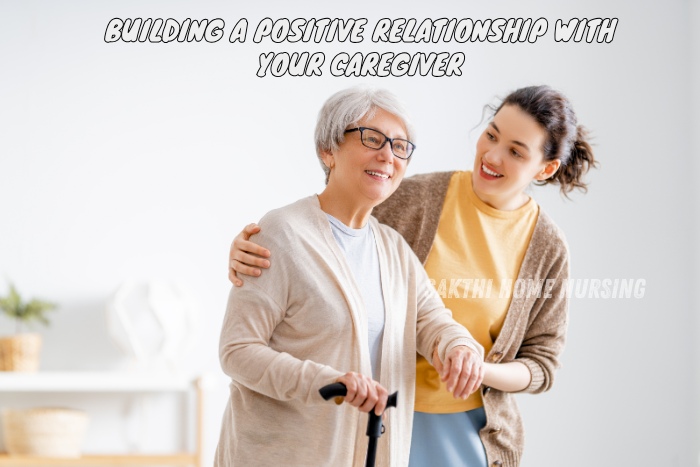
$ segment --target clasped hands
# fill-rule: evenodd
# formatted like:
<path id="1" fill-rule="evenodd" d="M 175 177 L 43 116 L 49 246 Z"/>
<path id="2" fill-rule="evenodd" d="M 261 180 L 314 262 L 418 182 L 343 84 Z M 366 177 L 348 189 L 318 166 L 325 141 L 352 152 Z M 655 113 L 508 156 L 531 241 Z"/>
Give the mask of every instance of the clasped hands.
<path id="1" fill-rule="evenodd" d="M 449 350 L 445 358 L 444 362 L 440 360 L 436 346 L 432 356 L 432 363 L 440 376 L 441 381 L 445 383 L 448 391 L 453 394 L 454 398 L 458 398 L 465 399 L 479 388 L 482 383 L 485 373 L 484 362 L 480 355 L 470 347 L 460 345 Z"/>
<path id="2" fill-rule="evenodd" d="M 465 399 L 479 388 L 484 378 L 484 366 L 483 361 L 479 354 L 470 347 L 460 345 L 449 350 L 444 362 L 440 360 L 437 349 L 434 350 L 432 358 L 434 366 L 440 375 L 441 381 L 445 382 L 448 391 L 452 393 L 455 398 Z M 358 373 L 350 372 L 336 380 L 345 384 L 347 388 L 347 394 L 344 399 L 350 404 L 356 407 L 363 412 L 368 412 L 374 409 L 375 414 L 380 415 L 384 412 L 387 403 L 388 391 L 378 383 L 367 376 Z"/>

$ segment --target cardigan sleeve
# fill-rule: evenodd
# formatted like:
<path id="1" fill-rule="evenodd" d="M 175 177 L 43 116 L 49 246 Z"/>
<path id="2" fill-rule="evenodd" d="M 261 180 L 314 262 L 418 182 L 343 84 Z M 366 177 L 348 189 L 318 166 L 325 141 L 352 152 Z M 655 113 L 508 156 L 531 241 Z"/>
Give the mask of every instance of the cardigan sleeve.
<path id="1" fill-rule="evenodd" d="M 323 402 L 318 392 L 318 388 L 336 381 L 343 373 L 310 357 L 304 340 L 280 333 L 279 328 L 299 310 L 299 294 L 304 295 L 306 289 L 298 277 L 300 258 L 307 258 L 311 255 L 304 243 L 304 237 L 313 237 L 316 228 L 310 217 L 313 203 L 311 196 L 267 213 L 260 221 L 262 232 L 256 234 L 256 239 L 276 253 L 274 264 L 260 277 L 249 278 L 242 287 L 231 287 L 219 342 L 219 356 L 223 371 L 237 383 L 253 391 L 281 401 L 296 400 L 306 404 Z M 306 330 L 324 325 L 315 322 L 308 324 Z M 330 365 L 333 361 L 322 360 Z"/>
<path id="2" fill-rule="evenodd" d="M 223 371 L 234 380 L 250 389 L 272 398 L 280 400 L 300 399 L 307 403 L 324 401 L 318 396 L 318 388 L 335 381 L 344 374 L 328 366 L 307 360 L 300 360 L 287 353 L 274 350 L 268 344 L 276 326 L 284 319 L 285 311 L 263 290 L 247 280 L 241 288 L 232 287 L 225 316 L 220 339 L 220 360 Z"/>
<path id="3" fill-rule="evenodd" d="M 534 393 L 540 393 L 548 390 L 553 386 L 555 372 L 560 366 L 559 358 L 564 348 L 568 321 L 568 300 L 567 285 L 569 277 L 569 261 L 568 250 L 562 237 L 558 236 L 549 239 L 549 252 L 544 257 L 554 257 L 547 271 L 543 271 L 545 279 L 541 296 L 536 299 L 530 311 L 526 329 L 515 359 L 527 366 L 531 374 L 531 383 L 521 392 Z"/>

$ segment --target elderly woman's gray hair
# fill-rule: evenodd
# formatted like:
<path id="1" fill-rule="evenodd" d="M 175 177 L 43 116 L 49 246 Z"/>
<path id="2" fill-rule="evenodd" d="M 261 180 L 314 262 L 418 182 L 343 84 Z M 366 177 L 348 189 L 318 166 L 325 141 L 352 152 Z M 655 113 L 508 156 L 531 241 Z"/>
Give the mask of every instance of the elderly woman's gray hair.
<path id="1" fill-rule="evenodd" d="M 349 127 L 356 124 L 365 117 L 372 118 L 377 108 L 381 109 L 392 114 L 401 120 L 407 131 L 406 139 L 414 142 L 414 135 L 407 113 L 402 104 L 393 94 L 386 90 L 362 86 L 358 86 L 339 91 L 327 99 L 319 113 L 315 133 L 315 143 L 317 155 L 326 176 L 326 184 L 330 174 L 330 170 L 323 162 L 320 154 L 324 151 L 333 151 L 338 149 L 339 144 L 343 142 L 345 138 L 344 132 Z"/>

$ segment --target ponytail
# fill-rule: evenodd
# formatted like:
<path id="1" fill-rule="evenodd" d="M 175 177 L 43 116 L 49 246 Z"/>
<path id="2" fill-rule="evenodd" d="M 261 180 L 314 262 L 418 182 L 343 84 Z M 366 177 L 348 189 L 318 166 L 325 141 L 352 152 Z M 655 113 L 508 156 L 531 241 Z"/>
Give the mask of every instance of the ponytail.
<path id="1" fill-rule="evenodd" d="M 546 130 L 547 138 L 543 150 L 545 161 L 560 160 L 562 164 L 552 177 L 535 183 L 540 185 L 553 184 L 559 184 L 562 194 L 567 197 L 572 190 L 577 189 L 587 192 L 587 184 L 582 179 L 589 169 L 597 166 L 589 140 L 587 131 L 581 126 L 577 124 L 577 118 L 572 106 L 567 98 L 561 93 L 548 86 L 533 86 L 518 89 L 509 94 L 498 107 L 497 111 L 505 105 L 515 105 L 535 119 Z"/>
<path id="2" fill-rule="evenodd" d="M 577 126 L 576 138 L 573 143 L 568 157 L 561 156 L 562 164 L 554 175 L 548 179 L 537 183 L 543 185 L 551 183 L 559 184 L 561 193 L 568 198 L 569 193 L 576 189 L 587 192 L 587 183 L 582 180 L 583 176 L 592 168 L 596 167 L 600 164 L 595 160 L 591 145 L 588 141 L 588 132 L 582 125 Z"/>

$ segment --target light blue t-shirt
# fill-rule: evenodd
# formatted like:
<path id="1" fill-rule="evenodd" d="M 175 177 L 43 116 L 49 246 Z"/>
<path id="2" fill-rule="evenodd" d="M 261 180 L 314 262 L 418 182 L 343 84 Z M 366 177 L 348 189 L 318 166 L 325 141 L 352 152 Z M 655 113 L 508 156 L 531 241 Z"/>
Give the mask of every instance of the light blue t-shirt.
<path id="1" fill-rule="evenodd" d="M 330 215 L 326 214 L 330 222 L 333 234 L 340 248 L 344 253 L 359 289 L 367 312 L 368 320 L 368 338 L 372 369 L 373 379 L 379 381 L 381 367 L 382 339 L 385 320 L 385 310 L 381 285 L 379 264 L 376 241 L 369 223 L 359 229 L 350 228 L 337 219 Z"/>

